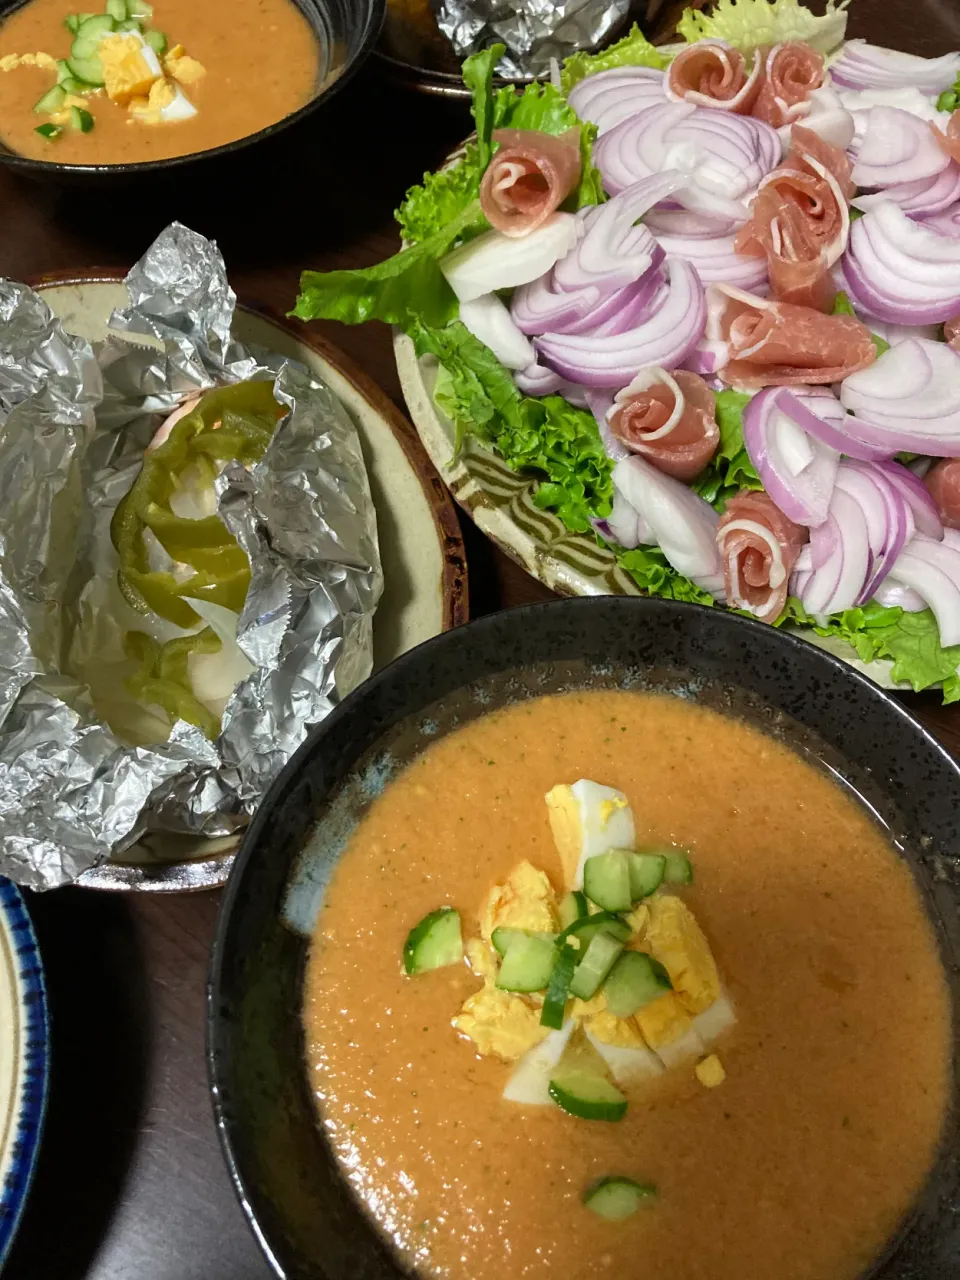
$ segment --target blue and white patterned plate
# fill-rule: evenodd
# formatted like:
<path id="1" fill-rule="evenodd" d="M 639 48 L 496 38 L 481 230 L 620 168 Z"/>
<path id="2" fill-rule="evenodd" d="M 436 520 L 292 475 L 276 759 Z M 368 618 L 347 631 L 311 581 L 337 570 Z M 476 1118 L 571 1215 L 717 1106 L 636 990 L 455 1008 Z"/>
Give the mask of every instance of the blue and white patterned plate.
<path id="1" fill-rule="evenodd" d="M 36 937 L 22 896 L 14 884 L 0 876 L 0 1269 L 5 1261 L 29 1191 L 41 1135 L 48 1089 L 49 1035 L 45 983 Z"/>

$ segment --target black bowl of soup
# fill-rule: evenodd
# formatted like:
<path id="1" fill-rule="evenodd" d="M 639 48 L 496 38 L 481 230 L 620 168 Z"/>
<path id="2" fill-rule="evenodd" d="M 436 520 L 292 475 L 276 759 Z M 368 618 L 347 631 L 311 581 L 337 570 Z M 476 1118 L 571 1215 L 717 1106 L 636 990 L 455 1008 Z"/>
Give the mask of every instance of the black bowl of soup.
<path id="1" fill-rule="evenodd" d="M 33 177 L 76 183 L 89 179 L 123 181 L 154 174 L 170 180 L 199 161 L 229 167 L 235 154 L 277 138 L 308 119 L 347 82 L 374 45 L 382 24 L 386 0 L 204 0 L 105 0 L 106 8 L 91 15 L 69 0 L 0 0 L 0 162 Z"/>
<path id="2" fill-rule="evenodd" d="M 426 643 L 364 683 L 311 735 L 271 789 L 244 839 L 222 905 L 209 986 L 209 1065 L 216 1119 L 229 1169 L 249 1221 L 278 1275 L 301 1280 L 443 1275 L 468 1280 L 520 1276 L 814 1280 L 943 1280 L 960 1274 L 960 1147 L 956 1101 L 960 941 L 960 769 L 893 697 L 808 643 L 730 613 L 665 601 L 606 597 L 557 601 L 489 616 Z M 603 932 L 616 957 L 598 989 L 587 965 Z"/>

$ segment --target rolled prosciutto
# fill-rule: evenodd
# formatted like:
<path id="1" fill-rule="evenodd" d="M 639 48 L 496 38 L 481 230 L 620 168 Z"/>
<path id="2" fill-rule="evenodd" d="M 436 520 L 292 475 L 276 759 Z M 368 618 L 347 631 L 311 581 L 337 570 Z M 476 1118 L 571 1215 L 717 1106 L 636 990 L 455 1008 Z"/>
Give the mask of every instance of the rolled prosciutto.
<path id="1" fill-rule="evenodd" d="M 936 505 L 943 524 L 951 529 L 960 529 L 960 458 L 945 458 L 936 462 L 924 478 L 924 482 Z"/>
<path id="2" fill-rule="evenodd" d="M 740 114 L 750 114 L 759 90 L 761 59 L 757 57 L 753 70 L 748 73 L 744 55 L 721 40 L 703 40 L 680 52 L 670 65 L 664 80 L 664 88 L 667 98 L 675 102 L 686 101 L 695 105 L 711 107 Z"/>
<path id="3" fill-rule="evenodd" d="M 931 123 L 930 127 L 936 139 L 946 152 L 955 160 L 960 162 L 960 110 L 951 113 L 944 132 L 935 124 Z"/>
<path id="4" fill-rule="evenodd" d="M 780 616 L 786 603 L 790 575 L 798 555 L 808 536 L 808 531 L 787 518 L 764 492 L 740 492 L 728 503 L 717 528 L 717 541 L 722 560 L 728 605 L 751 613 L 760 621 L 772 623 Z"/>
<path id="5" fill-rule="evenodd" d="M 574 127 L 558 137 L 536 131 L 511 129 L 494 131 L 493 138 L 499 145 L 484 174 L 480 188 L 481 208 L 491 224 L 505 235 L 519 237 L 529 234 L 545 222 L 558 208 L 578 183 L 581 171 L 580 130 Z"/>
<path id="6" fill-rule="evenodd" d="M 810 109 L 808 100 L 811 92 L 822 86 L 824 78 L 824 57 L 808 45 L 797 42 L 778 44 L 765 51 L 759 49 L 756 59 L 759 76 L 758 92 L 751 114 L 777 128 L 793 122 L 806 114 Z"/>
<path id="7" fill-rule="evenodd" d="M 875 362 L 876 350 L 869 330 L 858 318 L 848 315 L 826 316 L 811 308 L 762 298 L 725 285 L 713 285 L 708 288 L 708 339 L 725 343 L 726 363 L 716 371 L 724 382 L 750 390 L 772 385 L 813 385 L 835 383 Z"/>
<path id="8" fill-rule="evenodd" d="M 607 417 L 610 432 L 633 452 L 643 455 L 657 470 L 678 480 L 689 481 L 699 474 L 715 454 L 721 438 L 716 421 L 714 397 L 704 380 L 695 373 L 679 370 L 671 374 L 660 368 L 652 367 L 640 371 L 630 384 L 617 394 Z"/>
<path id="9" fill-rule="evenodd" d="M 960 315 L 949 320 L 944 323 L 944 336 L 949 346 L 954 350 L 960 352 Z"/>
<path id="10" fill-rule="evenodd" d="M 851 177 L 851 164 L 845 153 L 799 125 L 791 130 L 791 149 L 784 164 L 762 180 L 748 221 L 734 240 L 737 253 L 766 256 L 772 295 L 778 300 L 829 312 L 837 293 L 829 270 L 840 259 L 849 238 L 849 201 L 855 190 Z"/>

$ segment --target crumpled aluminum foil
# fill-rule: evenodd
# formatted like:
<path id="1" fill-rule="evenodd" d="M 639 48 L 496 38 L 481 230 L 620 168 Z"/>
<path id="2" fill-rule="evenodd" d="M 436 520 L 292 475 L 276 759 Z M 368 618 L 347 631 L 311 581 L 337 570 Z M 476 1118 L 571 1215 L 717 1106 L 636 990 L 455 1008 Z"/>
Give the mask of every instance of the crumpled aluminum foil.
<path id="1" fill-rule="evenodd" d="M 552 58 L 561 60 L 577 50 L 594 48 L 628 16 L 630 0 L 438 0 L 437 25 L 450 41 L 457 56 L 464 57 L 500 41 L 506 45 L 506 52 L 497 65 L 497 74 L 511 80 L 531 79 L 547 72 Z"/>
<path id="2" fill-rule="evenodd" d="M 382 587 L 374 510 L 357 432 L 338 399 L 301 365 L 270 353 L 242 348 L 230 335 L 235 302 L 217 246 L 177 223 L 161 235 L 126 279 L 131 306 L 112 315 L 111 329 L 147 338 L 149 346 L 111 336 L 96 348 L 63 330 L 41 297 L 19 283 L 0 279 L 0 873 L 33 888 L 56 887 L 156 830 L 220 837 L 244 827 L 270 782 L 307 734 L 372 668 L 372 618 Z M 229 697 L 216 744 L 181 720 L 164 744 L 136 747 L 124 744 L 96 714 L 90 688 L 79 676 L 97 625 L 118 627 L 98 605 L 115 577 L 116 557 L 108 532 L 113 511 L 139 472 L 144 449 L 167 413 L 188 395 L 227 382 L 276 376 L 275 397 L 290 407 L 263 459 L 250 470 L 231 462 L 216 481 L 220 514 L 251 560 L 252 579 L 236 637 L 255 669 Z"/>

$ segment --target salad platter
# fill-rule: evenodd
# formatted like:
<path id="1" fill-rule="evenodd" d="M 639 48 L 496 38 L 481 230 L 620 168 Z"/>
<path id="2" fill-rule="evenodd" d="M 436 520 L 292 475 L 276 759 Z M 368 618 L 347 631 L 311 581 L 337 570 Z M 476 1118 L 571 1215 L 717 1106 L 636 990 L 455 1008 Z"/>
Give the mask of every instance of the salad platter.
<path id="1" fill-rule="evenodd" d="M 960 314 L 960 53 L 926 59 L 846 38 L 847 5 L 830 2 L 818 17 L 794 0 L 721 0 L 706 12 L 685 11 L 675 44 L 653 47 L 637 29 L 599 54 L 577 54 L 553 68 L 549 84 L 494 88 L 495 48 L 464 63 L 477 132 L 442 168 L 411 189 L 397 213 L 405 248 L 386 263 L 361 271 L 303 274 L 297 315 L 358 323 L 374 318 L 394 324 L 400 382 L 421 438 L 454 494 L 487 534 L 549 587 L 567 594 L 646 594 L 732 608 L 798 632 L 891 686 L 941 689 L 945 702 L 960 699 L 960 502 L 960 359 L 955 321 Z"/>

